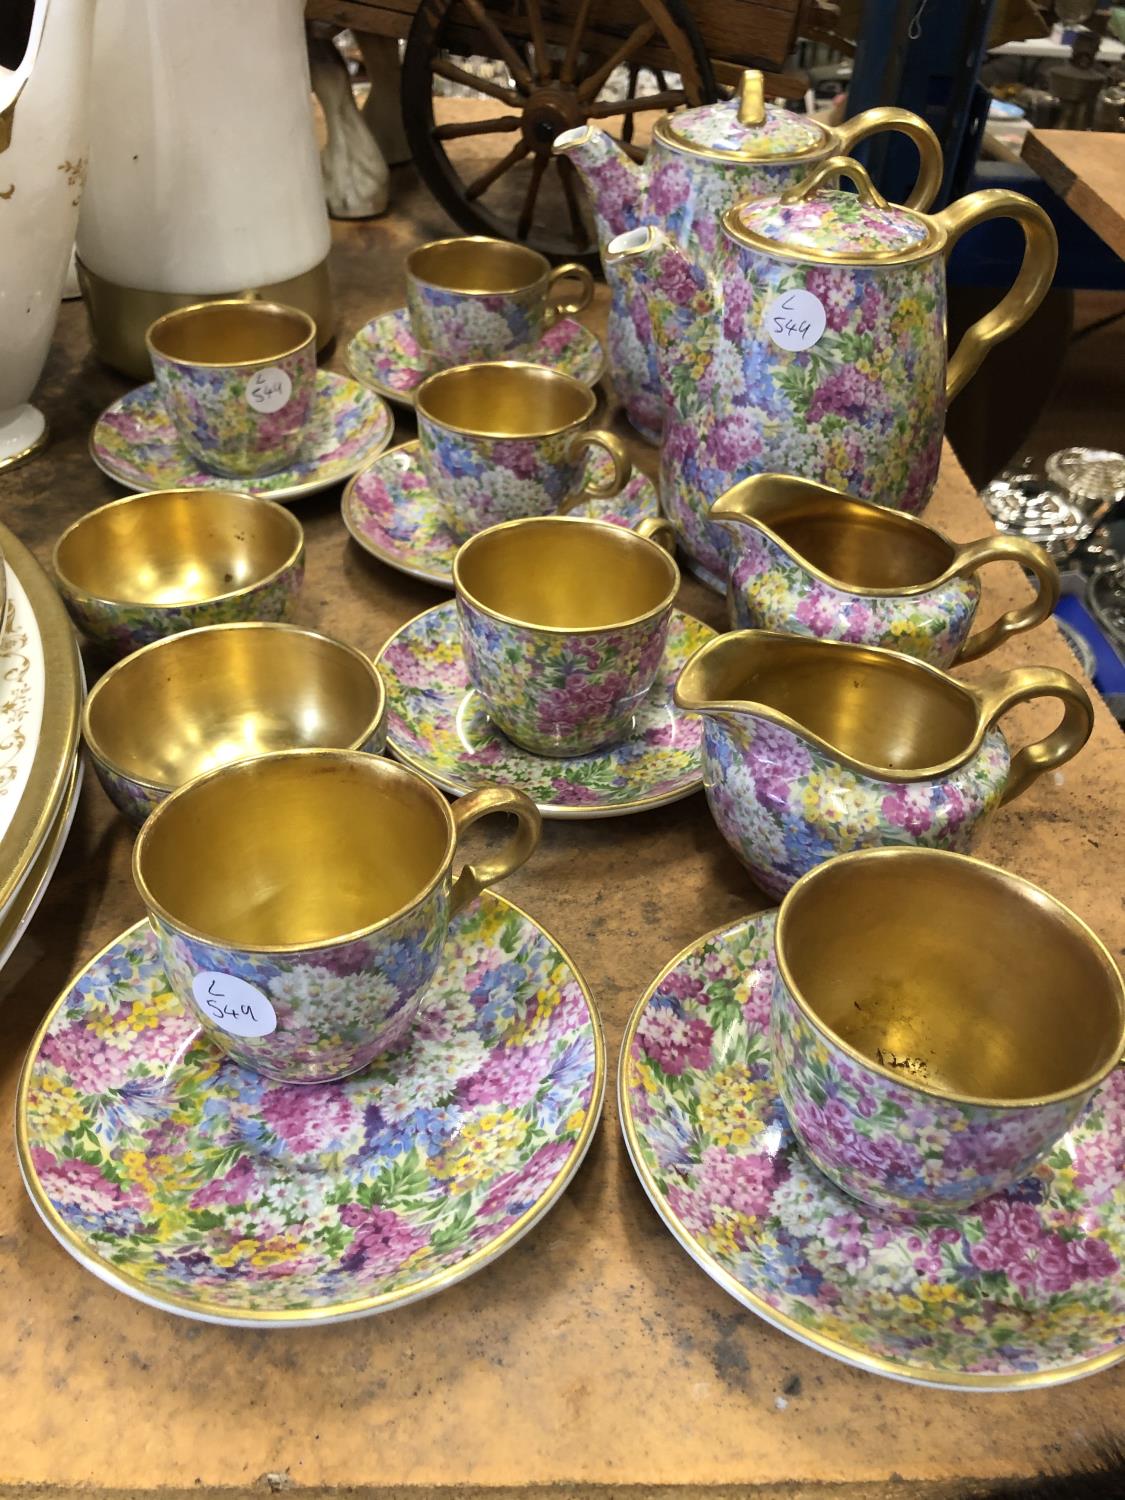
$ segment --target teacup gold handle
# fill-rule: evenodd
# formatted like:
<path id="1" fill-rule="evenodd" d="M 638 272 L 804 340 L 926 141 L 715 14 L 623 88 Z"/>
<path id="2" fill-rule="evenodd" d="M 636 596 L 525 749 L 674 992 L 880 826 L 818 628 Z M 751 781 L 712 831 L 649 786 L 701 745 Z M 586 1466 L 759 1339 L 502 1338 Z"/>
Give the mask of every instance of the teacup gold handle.
<path id="1" fill-rule="evenodd" d="M 538 808 L 525 794 L 507 785 L 480 788 L 456 801 L 451 808 L 458 844 L 469 827 L 482 818 L 497 813 L 512 814 L 517 820 L 517 827 L 510 840 L 496 855 L 473 864 L 465 864 L 453 883 L 450 905 L 451 914 L 457 913 L 477 897 L 481 891 L 513 873 L 527 861 L 539 843 L 542 821 Z"/>
<path id="2" fill-rule="evenodd" d="M 975 659 L 990 651 L 1007 637 L 1035 628 L 1052 614 L 1059 598 L 1060 584 L 1058 570 L 1048 553 L 1038 545 L 1022 538 L 998 535 L 958 547 L 954 568 L 949 576 L 964 577 L 977 573 L 985 564 L 995 561 L 1013 561 L 1034 575 L 1038 586 L 1034 599 L 1022 608 L 1007 611 L 992 623 L 970 636 L 962 646 L 957 658 L 958 663 Z"/>
<path id="3" fill-rule="evenodd" d="M 929 208 L 941 184 L 943 173 L 943 160 L 940 142 L 929 125 L 915 114 L 894 106 L 878 106 L 864 111 L 835 128 L 839 153 L 849 156 L 859 142 L 884 131 L 897 131 L 913 141 L 919 153 L 919 172 L 912 192 L 904 201 L 906 207 L 923 211 Z"/>
<path id="4" fill-rule="evenodd" d="M 964 388 L 983 360 L 991 345 L 1012 335 L 1031 317 L 1050 287 L 1057 262 L 1057 237 L 1051 220 L 1040 206 L 1022 195 L 1003 189 L 984 189 L 965 196 L 934 215 L 932 221 L 947 232 L 946 257 L 963 233 L 979 224 L 998 217 L 1014 218 L 1024 232 L 1024 254 L 1016 280 L 996 307 L 968 328 L 949 360 L 946 383 L 946 400 L 951 400 Z"/>
<path id="5" fill-rule="evenodd" d="M 1063 703 L 1063 717 L 1058 726 L 1042 740 L 1019 750 L 1012 759 L 1001 802 L 1006 803 L 1023 793 L 1044 771 L 1061 765 L 1075 756 L 1089 739 L 1093 726 L 1093 710 L 1089 697 L 1079 682 L 1066 672 L 1048 667 L 1031 667 L 991 674 L 974 685 L 966 685 L 979 703 L 982 717 L 990 729 L 1007 712 L 1017 704 L 1041 697 L 1056 697 Z"/>
<path id="6" fill-rule="evenodd" d="M 608 455 L 613 465 L 613 474 L 603 483 L 589 483 L 566 499 L 560 511 L 564 514 L 583 501 L 591 499 L 606 499 L 617 495 L 628 483 L 632 476 L 632 467 L 627 453 L 619 438 L 606 430 L 594 429 L 576 434 L 567 447 L 567 459 L 571 462 L 578 460 L 585 448 L 600 448 Z"/>
<path id="7" fill-rule="evenodd" d="M 651 516 L 642 518 L 632 529 L 638 535 L 659 545 L 674 558 L 676 549 L 677 535 L 674 525 L 664 516 Z"/>
<path id="8" fill-rule="evenodd" d="M 561 282 L 565 280 L 575 280 L 580 284 L 577 294 L 569 299 L 560 296 L 554 300 L 548 311 L 548 326 L 552 325 L 563 317 L 579 313 L 589 305 L 594 293 L 594 283 L 592 273 L 587 267 L 577 263 L 566 263 L 552 269 L 548 279 L 548 298 L 552 297 Z"/>

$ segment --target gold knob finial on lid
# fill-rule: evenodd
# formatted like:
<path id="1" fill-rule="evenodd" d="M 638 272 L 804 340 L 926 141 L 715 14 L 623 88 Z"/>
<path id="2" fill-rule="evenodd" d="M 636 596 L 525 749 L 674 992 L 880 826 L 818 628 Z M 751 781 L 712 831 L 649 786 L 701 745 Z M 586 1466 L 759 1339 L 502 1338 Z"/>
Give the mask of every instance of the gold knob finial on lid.
<path id="1" fill-rule="evenodd" d="M 738 104 L 738 119 L 740 124 L 748 126 L 758 126 L 765 122 L 764 75 L 759 69 L 746 69 L 741 74 L 737 88 Z"/>

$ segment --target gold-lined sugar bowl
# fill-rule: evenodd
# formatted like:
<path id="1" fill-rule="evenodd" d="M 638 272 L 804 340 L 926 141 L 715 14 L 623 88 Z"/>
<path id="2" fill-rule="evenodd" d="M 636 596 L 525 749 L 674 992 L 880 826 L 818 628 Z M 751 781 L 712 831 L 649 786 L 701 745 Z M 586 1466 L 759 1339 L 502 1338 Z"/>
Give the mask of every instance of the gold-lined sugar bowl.
<path id="1" fill-rule="evenodd" d="M 121 656 L 169 635 L 205 626 L 243 621 L 282 621 L 290 617 L 304 579 L 305 555 L 302 525 L 292 513 L 269 498 L 215 488 L 138 493 L 111 502 L 82 516 L 60 536 L 52 560 L 59 591 L 75 625 L 91 640 Z"/>
<path id="2" fill-rule="evenodd" d="M 219 766 L 283 750 L 307 748 L 351 749 L 379 753 L 385 741 L 385 691 L 374 663 L 354 647 L 314 631 L 283 624 L 242 623 L 188 631 L 151 644 L 118 663 L 92 688 L 85 705 L 81 728 L 98 776 L 109 797 L 129 821 L 138 826 L 174 789 Z"/>

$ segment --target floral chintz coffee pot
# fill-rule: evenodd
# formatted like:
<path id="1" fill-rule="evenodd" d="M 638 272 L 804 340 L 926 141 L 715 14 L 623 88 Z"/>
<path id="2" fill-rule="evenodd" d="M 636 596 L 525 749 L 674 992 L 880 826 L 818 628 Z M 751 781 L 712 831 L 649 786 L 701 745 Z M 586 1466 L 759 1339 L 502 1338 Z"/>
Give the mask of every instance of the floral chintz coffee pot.
<path id="1" fill-rule="evenodd" d="M 846 158 L 831 158 L 781 194 L 741 202 L 723 214 L 721 242 L 709 267 L 696 263 L 661 229 L 641 228 L 611 242 L 610 260 L 628 262 L 646 294 L 665 395 L 667 423 L 661 459 L 662 503 L 697 571 L 717 588 L 726 590 L 729 538 L 707 513 L 719 495 L 746 476 L 761 472 L 788 473 L 916 514 L 928 501 L 937 474 L 947 404 L 970 379 L 992 344 L 1013 334 L 1034 312 L 1050 285 L 1058 253 L 1053 224 L 1038 204 L 1007 190 L 978 190 L 934 215 L 886 203 L 861 165 Z M 1024 254 L 1016 279 L 998 305 L 968 329 L 947 364 L 945 256 L 967 229 L 998 216 L 1014 219 L 1024 231 Z M 854 182 L 856 194 L 832 185 L 841 175 Z"/>
<path id="2" fill-rule="evenodd" d="M 663 228 L 687 254 L 709 259 L 717 245 L 721 215 L 738 201 L 781 191 L 826 157 L 847 154 L 859 142 L 881 131 L 899 131 L 915 141 L 920 157 L 918 180 L 908 202 L 925 210 L 942 180 L 942 158 L 939 142 L 930 127 L 917 116 L 896 107 L 873 108 L 834 128 L 764 101 L 762 72 L 745 71 L 732 99 L 662 117 L 654 128 L 651 150 L 643 167 L 634 163 L 611 136 L 597 127 L 581 126 L 557 136 L 554 150 L 569 159 L 583 181 L 593 206 L 605 273 L 612 294 L 608 348 L 615 388 L 634 427 L 652 441 L 658 441 L 665 421 L 660 376 L 652 345 L 645 299 L 633 286 L 626 267 L 606 259 L 606 246 L 615 235 L 646 224 Z"/>

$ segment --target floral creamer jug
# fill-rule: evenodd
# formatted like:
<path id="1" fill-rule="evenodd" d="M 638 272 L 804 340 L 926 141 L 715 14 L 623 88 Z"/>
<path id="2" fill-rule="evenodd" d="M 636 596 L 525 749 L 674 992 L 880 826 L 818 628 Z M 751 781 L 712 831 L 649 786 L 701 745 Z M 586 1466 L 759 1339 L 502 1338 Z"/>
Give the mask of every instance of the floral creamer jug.
<path id="1" fill-rule="evenodd" d="M 727 536 L 707 513 L 719 494 L 755 472 L 784 472 L 829 485 L 877 503 L 916 513 L 926 505 L 936 478 L 948 402 L 964 387 L 992 344 L 1011 335 L 1030 317 L 1049 288 L 1058 256 L 1054 228 L 1042 208 L 1020 194 L 997 189 L 974 192 L 934 215 L 886 203 L 858 162 L 833 157 L 781 194 L 738 203 L 723 215 L 721 243 L 709 267 L 694 262 L 662 229 L 638 228 L 610 242 L 609 258 L 631 262 L 646 294 L 669 417 L 661 459 L 662 502 L 698 572 L 725 591 L 729 550 Z M 997 306 L 969 328 L 947 363 L 945 255 L 969 228 L 998 217 L 1014 218 L 1024 232 L 1024 254 L 1015 281 Z M 829 185 L 842 175 L 856 184 L 854 194 Z"/>
<path id="2" fill-rule="evenodd" d="M 42 447 L 47 437 L 46 420 L 29 400 L 43 368 L 56 322 L 73 243 L 87 161 L 89 82 L 95 0 L 35 0 L 24 57 L 15 69 L 0 68 L 0 470 L 28 458 Z"/>
<path id="3" fill-rule="evenodd" d="M 655 124 L 650 152 L 643 166 L 634 163 L 612 136 L 599 128 L 584 125 L 556 136 L 554 150 L 571 162 L 584 183 L 593 208 L 605 273 L 611 292 L 608 351 L 615 388 L 634 427 L 652 441 L 658 441 L 664 425 L 663 400 L 644 296 L 632 286 L 627 267 L 606 259 L 605 248 L 615 235 L 648 223 L 663 229 L 689 254 L 706 259 L 715 251 L 722 214 L 739 200 L 780 192 L 825 157 L 845 154 L 864 139 L 883 131 L 899 131 L 915 141 L 920 157 L 919 176 L 908 203 L 926 209 L 942 180 L 941 148 L 932 130 L 921 118 L 895 107 L 875 107 L 834 128 L 764 101 L 762 72 L 744 71 L 733 99 L 667 115 Z"/>
<path id="4" fill-rule="evenodd" d="M 981 657 L 1010 636 L 1036 627 L 1052 614 L 1061 590 L 1057 568 L 1045 549 L 1024 538 L 997 534 L 959 546 L 916 518 L 789 475 L 760 474 L 740 482 L 716 501 L 709 514 L 727 525 L 733 538 L 728 599 L 732 628 L 765 628 L 800 635 L 890 648 L 943 667 Z M 1016 562 L 1035 578 L 1038 587 L 1030 604 L 1011 610 L 970 636 L 981 595 L 980 570 L 991 561 Z"/>
<path id="5" fill-rule="evenodd" d="M 913 844 L 965 853 L 983 824 L 1005 803 L 1025 791 L 1038 776 L 1076 756 L 1091 734 L 1094 711 L 1082 686 L 1067 673 L 1043 666 L 994 672 L 971 684 L 956 681 L 937 668 L 884 648 L 750 630 L 720 636 L 698 650 L 681 672 L 673 696 L 678 707 L 704 716 L 704 791 L 719 830 L 762 889 L 777 899 L 803 874 L 835 855 L 879 846 Z M 997 721 L 1018 703 L 1041 697 L 1056 697 L 1063 705 L 1063 720 L 1047 737 L 1012 754 Z"/>

